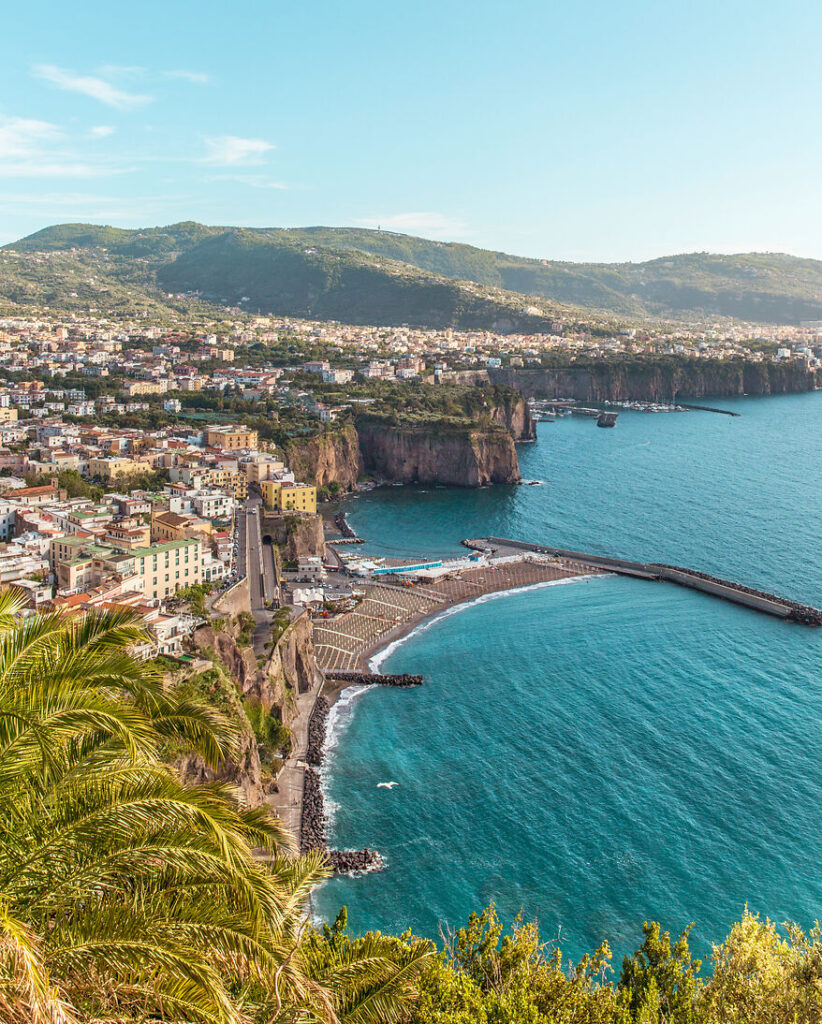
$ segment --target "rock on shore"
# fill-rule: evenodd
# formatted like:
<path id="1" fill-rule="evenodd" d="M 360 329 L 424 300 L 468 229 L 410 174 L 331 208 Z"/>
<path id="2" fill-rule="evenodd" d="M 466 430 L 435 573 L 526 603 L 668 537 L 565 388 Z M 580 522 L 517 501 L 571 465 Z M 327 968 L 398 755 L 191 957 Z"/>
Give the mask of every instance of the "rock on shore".
<path id="1" fill-rule="evenodd" d="M 307 768 L 304 777 L 303 803 L 300 842 L 300 848 L 303 853 L 315 850 L 322 850 L 326 855 L 329 863 L 336 873 L 345 873 L 379 869 L 383 863 L 381 856 L 376 850 L 368 849 L 347 851 L 329 850 L 327 840 L 327 822 L 319 773 L 313 768 Z"/>

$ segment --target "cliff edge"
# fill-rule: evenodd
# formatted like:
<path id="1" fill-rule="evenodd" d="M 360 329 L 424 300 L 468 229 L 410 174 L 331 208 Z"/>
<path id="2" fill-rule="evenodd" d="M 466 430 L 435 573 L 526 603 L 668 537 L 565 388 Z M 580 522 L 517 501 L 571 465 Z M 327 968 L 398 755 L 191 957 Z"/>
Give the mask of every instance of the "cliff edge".
<path id="1" fill-rule="evenodd" d="M 358 429 L 360 448 L 364 469 L 376 478 L 387 482 L 449 485 L 467 487 L 518 483 L 521 478 L 513 437 L 509 431 L 501 427 L 490 427 L 443 429 L 439 424 L 394 426 L 378 421 L 360 423 Z"/>

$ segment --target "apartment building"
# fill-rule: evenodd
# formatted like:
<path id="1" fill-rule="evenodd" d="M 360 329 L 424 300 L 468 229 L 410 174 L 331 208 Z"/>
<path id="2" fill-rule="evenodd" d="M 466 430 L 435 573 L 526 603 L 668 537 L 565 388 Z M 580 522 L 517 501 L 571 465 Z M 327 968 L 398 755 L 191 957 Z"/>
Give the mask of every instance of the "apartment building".
<path id="1" fill-rule="evenodd" d="M 201 484 L 227 491 L 237 500 L 244 500 L 248 495 L 248 480 L 245 472 L 235 465 L 234 467 L 217 464 L 212 467 L 208 467 L 203 475 Z"/>
<path id="2" fill-rule="evenodd" d="M 155 513 L 151 521 L 151 541 L 155 543 L 172 541 L 195 537 L 205 540 L 209 537 L 212 531 L 211 524 L 205 520 L 193 515 L 180 514 L 170 511 Z"/>
<path id="3" fill-rule="evenodd" d="M 302 483 L 277 480 L 265 480 L 260 483 L 261 493 L 266 507 L 278 510 L 291 510 L 309 513 L 317 513 L 317 492 L 316 487 Z"/>
<path id="4" fill-rule="evenodd" d="M 266 454 L 258 454 L 244 461 L 243 466 L 249 482 L 259 483 L 264 480 L 276 479 L 285 469 L 284 463 L 274 456 Z"/>
<path id="5" fill-rule="evenodd" d="M 130 397 L 142 395 L 163 394 L 168 391 L 168 381 L 134 381 L 127 383 L 125 388 L 126 394 Z"/>
<path id="6" fill-rule="evenodd" d="M 258 447 L 258 431 L 237 425 L 210 425 L 205 428 L 204 436 L 206 445 L 210 447 L 218 447 L 230 451 L 235 451 L 247 449 L 253 450 Z"/>
<path id="7" fill-rule="evenodd" d="M 51 542 L 50 557 L 59 590 L 74 591 L 96 587 L 111 582 L 127 581 L 130 587 L 148 597 L 163 600 L 182 588 L 202 581 L 202 545 L 198 537 L 151 544 L 147 546 L 126 550 L 112 544 L 91 542 L 87 536 L 62 537 Z"/>

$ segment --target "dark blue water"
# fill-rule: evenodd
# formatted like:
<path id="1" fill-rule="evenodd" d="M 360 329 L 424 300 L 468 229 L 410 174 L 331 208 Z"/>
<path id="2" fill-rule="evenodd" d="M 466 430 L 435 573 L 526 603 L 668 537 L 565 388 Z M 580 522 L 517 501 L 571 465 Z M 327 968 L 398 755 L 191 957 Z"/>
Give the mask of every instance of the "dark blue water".
<path id="1" fill-rule="evenodd" d="M 328 917 L 347 902 L 353 928 L 412 929 L 436 937 L 441 921 L 456 925 L 493 898 L 506 917 L 522 911 L 552 937 L 561 926 L 565 953 L 576 956 L 609 938 L 618 955 L 637 945 L 644 919 L 657 919 L 674 930 L 696 920 L 694 940 L 703 949 L 749 906 L 773 918 L 809 924 L 822 913 L 822 632 L 790 625 L 674 587 L 610 577 L 490 599 L 434 622 L 388 655 L 390 670 L 424 672 L 427 686 L 410 692 L 377 690 L 339 704 L 325 782 L 333 808 L 333 842 L 340 847 L 376 846 L 387 857 L 386 871 L 331 881 L 317 893 L 316 909 Z M 461 537 L 490 534 L 535 539 L 585 550 L 687 564 L 822 605 L 822 551 L 820 547 L 822 394 L 722 402 L 743 414 L 737 419 L 711 414 L 621 414 L 615 431 L 576 418 L 540 425 L 538 443 L 519 448 L 523 477 L 544 480 L 544 486 L 465 491 L 389 488 L 349 502 L 349 519 L 375 552 L 421 554 L 457 552 Z"/>

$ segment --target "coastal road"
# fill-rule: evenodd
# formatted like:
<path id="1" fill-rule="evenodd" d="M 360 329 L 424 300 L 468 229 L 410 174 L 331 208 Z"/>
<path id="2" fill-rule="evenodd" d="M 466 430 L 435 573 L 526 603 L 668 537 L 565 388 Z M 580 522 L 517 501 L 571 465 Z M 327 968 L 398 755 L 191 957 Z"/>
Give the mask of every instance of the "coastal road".
<path id="1" fill-rule="evenodd" d="M 245 502 L 243 514 L 245 525 L 245 535 L 244 554 L 249 584 L 251 612 L 255 620 L 256 625 L 253 637 L 253 646 L 257 654 L 263 654 L 265 643 L 269 640 L 273 614 L 266 606 L 274 594 L 274 565 L 272 549 L 262 543 L 260 524 L 260 510 L 261 502 L 259 497 L 252 496 Z"/>
<path id="2" fill-rule="evenodd" d="M 240 544 L 249 580 L 251 610 L 256 624 L 252 641 L 256 655 L 265 654 L 265 644 L 270 641 L 273 611 L 265 606 L 277 593 L 277 581 L 273 547 L 262 543 L 260 516 L 262 503 L 259 496 L 251 495 L 244 504 L 242 513 L 244 533 Z M 318 692 L 318 687 L 309 692 L 295 695 L 294 717 L 290 725 L 292 736 L 292 750 L 277 778 L 278 792 L 266 797 L 266 801 L 284 821 L 298 840 L 300 835 L 305 765 L 304 759 L 308 743 L 308 723 Z"/>

